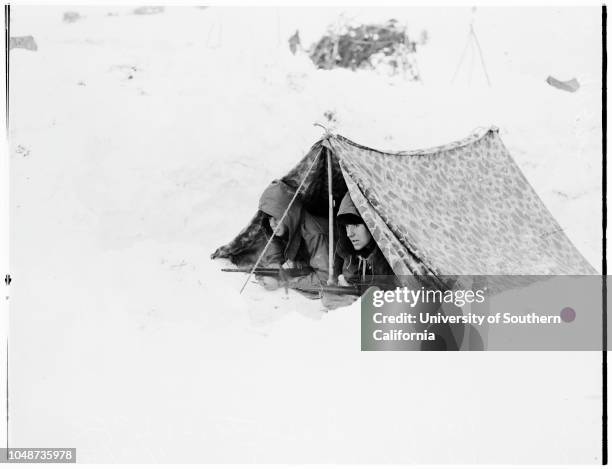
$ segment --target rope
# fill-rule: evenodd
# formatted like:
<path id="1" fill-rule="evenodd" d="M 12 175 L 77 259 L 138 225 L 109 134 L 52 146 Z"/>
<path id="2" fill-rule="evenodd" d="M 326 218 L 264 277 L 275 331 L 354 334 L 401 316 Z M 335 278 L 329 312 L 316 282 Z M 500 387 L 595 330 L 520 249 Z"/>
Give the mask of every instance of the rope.
<path id="1" fill-rule="evenodd" d="M 489 77 L 484 59 L 484 57 L 477 37 L 475 33 L 476 32 L 473 32 L 473 36 L 476 46 L 478 50 L 481 62 L 487 81 L 488 85 L 491 86 L 491 83 Z"/>
<path id="2" fill-rule="evenodd" d="M 245 288 L 253 274 L 253 273 L 258 266 L 270 245 L 275 235 L 277 230 L 282 223 L 286 216 L 289 210 L 296 199 L 307 177 L 317 161 L 322 152 L 322 148 L 317 154 L 314 159 L 311 165 L 306 173 L 294 195 L 273 231 L 272 235 L 269 239 L 250 272 L 246 280 L 242 286 L 239 293 L 241 294 Z"/>
<path id="3" fill-rule="evenodd" d="M 313 123 L 313 126 L 317 126 L 322 128 L 325 132 L 325 133 L 324 137 L 328 137 L 333 135 L 333 134 L 328 128 L 321 124 L 317 122 Z"/>
<path id="4" fill-rule="evenodd" d="M 470 56 L 469 77 L 468 82 L 470 85 L 474 67 L 474 57 L 476 54 L 473 49 L 476 48 L 485 77 L 489 86 L 491 86 L 490 78 L 486 66 L 483 53 L 477 36 L 474 28 L 476 9 L 476 7 L 472 7 L 472 16 L 466 42 L 458 64 L 451 80 L 451 84 L 454 82 L 465 59 L 468 48 L 470 51 Z"/>
<path id="5" fill-rule="evenodd" d="M 462 53 L 459 61 L 456 68 L 451 81 L 451 84 L 454 83 L 456 77 L 463 63 L 465 56 L 466 53 L 470 44 L 470 33 L 468 33 L 468 36 Z"/>

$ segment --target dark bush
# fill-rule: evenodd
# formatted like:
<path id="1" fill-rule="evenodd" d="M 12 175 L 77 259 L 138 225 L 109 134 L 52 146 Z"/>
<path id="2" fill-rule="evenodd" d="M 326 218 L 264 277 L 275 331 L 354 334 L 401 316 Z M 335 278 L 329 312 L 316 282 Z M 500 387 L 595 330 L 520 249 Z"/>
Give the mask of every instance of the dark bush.
<path id="1" fill-rule="evenodd" d="M 417 42 L 410 40 L 404 28 L 399 25 L 397 21 L 392 19 L 384 24 L 364 24 L 356 26 L 345 25 L 340 31 L 334 31 L 330 28 L 327 34 L 311 47 L 309 54 L 316 66 L 321 69 L 346 68 L 353 70 L 364 68 L 376 68 L 379 63 L 383 62 L 392 69 L 410 71 L 413 79 L 418 79 L 418 73 L 409 57 L 416 52 Z"/>

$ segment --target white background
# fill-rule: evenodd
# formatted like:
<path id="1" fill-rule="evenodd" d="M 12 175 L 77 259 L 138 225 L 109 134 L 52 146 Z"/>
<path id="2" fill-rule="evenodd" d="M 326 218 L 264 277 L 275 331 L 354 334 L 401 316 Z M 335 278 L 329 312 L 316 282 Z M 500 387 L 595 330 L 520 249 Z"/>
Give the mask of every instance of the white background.
<path id="1" fill-rule="evenodd" d="M 290 56 L 285 39 L 298 27 L 307 46 L 346 8 L 323 10 L 169 8 L 161 15 L 135 16 L 129 8 L 23 7 L 12 8 L 12 35 L 35 35 L 39 51 L 11 51 L 10 215 L 11 227 L 10 398 L 10 446 L 76 446 L 82 462 L 138 461 L 335 462 L 406 462 L 591 463 L 600 458 L 601 384 L 600 353 L 360 354 L 358 306 L 325 314 L 319 304 L 285 292 L 266 293 L 252 284 L 241 297 L 236 293 L 244 277 L 220 274 L 223 263 L 209 260 L 210 252 L 236 235 L 254 212 L 259 193 L 271 179 L 283 175 L 321 134 L 310 125 L 331 110 L 337 117 L 337 132 L 364 144 L 385 149 L 411 149 L 441 144 L 465 136 L 476 127 L 494 124 L 522 170 L 576 246 L 599 271 L 601 194 L 600 9 L 477 9 L 474 20 L 493 86 L 487 87 L 476 60 L 471 77 L 469 56 L 454 86 L 448 86 L 465 43 L 472 14 L 469 8 L 401 10 L 350 9 L 346 14 L 358 20 L 398 18 L 417 34 L 426 29 L 431 40 L 417 54 L 423 82 L 414 85 L 373 72 L 317 71 L 305 56 Z M 578 78 L 582 86 L 574 95 L 552 88 L 543 81 L 550 73 L 560 79 Z M 64 11 L 78 11 L 85 18 L 73 24 L 61 22 Z"/>

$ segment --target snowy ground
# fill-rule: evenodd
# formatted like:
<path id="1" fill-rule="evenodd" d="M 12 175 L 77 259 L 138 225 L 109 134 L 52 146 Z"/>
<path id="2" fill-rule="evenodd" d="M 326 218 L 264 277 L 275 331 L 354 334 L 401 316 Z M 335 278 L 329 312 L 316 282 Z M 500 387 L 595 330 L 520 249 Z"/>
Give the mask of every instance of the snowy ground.
<path id="1" fill-rule="evenodd" d="M 209 260 L 210 252 L 236 235 L 254 212 L 259 193 L 270 180 L 285 173 L 321 134 L 312 124 L 330 110 L 337 116 L 337 132 L 368 146 L 397 150 L 421 148 L 462 138 L 477 127 L 494 124 L 527 177 L 579 250 L 600 271 L 601 184 L 600 17 L 599 9 L 478 9 L 475 24 L 493 86 L 486 88 L 481 68 L 468 57 L 453 87 L 449 85 L 465 43 L 471 9 L 351 10 L 346 14 L 357 20 L 399 18 L 418 34 L 425 28 L 431 39 L 417 55 L 424 83 L 409 83 L 372 72 L 317 71 L 305 56 L 289 54 L 286 40 L 298 27 L 307 45 L 342 11 L 174 7 L 155 15 L 133 15 L 128 8 L 22 7 L 11 8 L 11 35 L 34 35 L 39 51 L 11 50 L 10 176 L 11 218 L 10 446 L 75 446 L 81 462 L 401 462 L 596 463 L 600 457 L 601 373 L 599 353 L 360 353 L 358 305 L 326 313 L 319 303 L 290 292 L 267 292 L 252 284 L 239 296 L 243 275 L 220 275 L 224 262 Z M 546 85 L 548 74 L 563 80 L 576 77 L 583 87 L 573 95 Z M 62 21 L 63 12 L 72 10 L 84 17 L 71 25 Z"/>

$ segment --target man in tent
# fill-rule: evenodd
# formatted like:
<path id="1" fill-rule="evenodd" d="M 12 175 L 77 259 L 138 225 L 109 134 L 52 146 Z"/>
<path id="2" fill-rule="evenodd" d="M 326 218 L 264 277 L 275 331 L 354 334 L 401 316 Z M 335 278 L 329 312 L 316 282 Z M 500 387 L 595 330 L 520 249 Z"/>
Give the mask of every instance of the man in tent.
<path id="1" fill-rule="evenodd" d="M 263 220 L 263 226 L 269 236 L 275 236 L 268 249 L 263 264 L 269 267 L 295 268 L 308 267 L 312 268 L 313 272 L 307 275 L 289 279 L 289 287 L 311 291 L 318 291 L 327 281 L 329 268 L 328 263 L 328 243 L 327 220 L 313 215 L 306 211 L 298 198 L 291 203 L 294 193 L 283 181 L 274 181 L 264 191 L 259 202 L 259 210 L 266 215 Z M 280 283 L 273 277 L 263 277 L 261 281 L 267 289 L 277 289 Z"/>
<path id="2" fill-rule="evenodd" d="M 337 217 L 338 224 L 341 226 L 338 241 L 336 247 L 336 257 L 341 259 L 341 271 L 338 277 L 338 284 L 342 286 L 355 285 L 376 285 L 382 288 L 395 288 L 396 279 L 393 271 L 361 217 L 348 192 L 347 192 L 341 202 Z"/>

